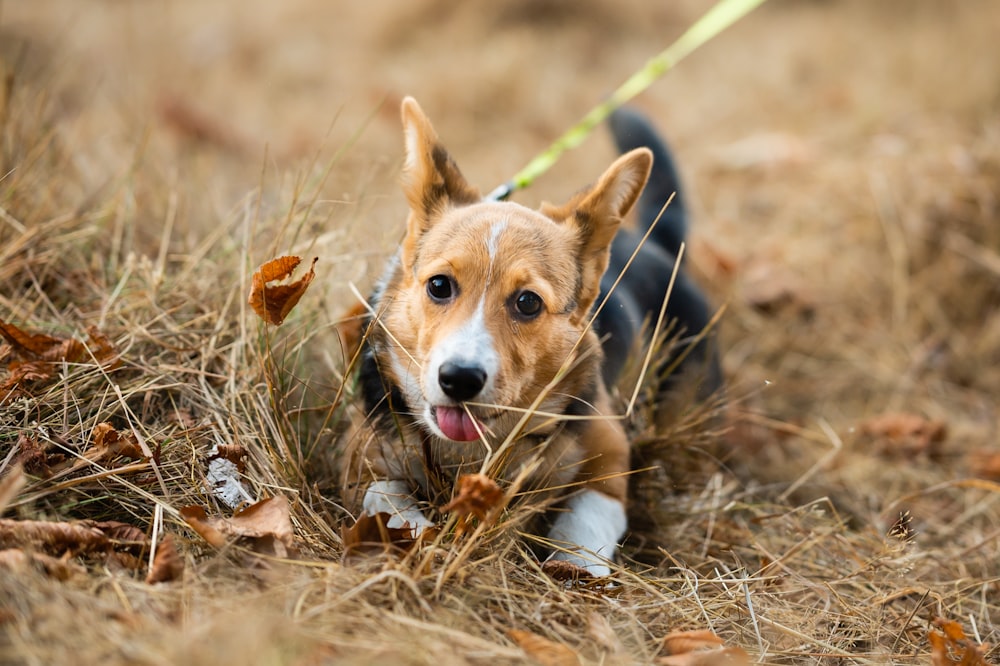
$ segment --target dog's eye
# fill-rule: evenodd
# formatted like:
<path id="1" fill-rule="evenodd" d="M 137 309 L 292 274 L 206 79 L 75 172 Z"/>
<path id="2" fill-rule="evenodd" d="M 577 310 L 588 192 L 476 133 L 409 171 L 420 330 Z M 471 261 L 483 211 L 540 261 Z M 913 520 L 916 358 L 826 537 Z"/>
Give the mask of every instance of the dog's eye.
<path id="1" fill-rule="evenodd" d="M 448 277 L 444 275 L 435 275 L 428 280 L 426 288 L 428 294 L 433 301 L 438 302 L 443 302 L 449 300 L 453 295 L 454 290 L 452 280 Z"/>
<path id="2" fill-rule="evenodd" d="M 517 295 L 514 304 L 517 313 L 524 317 L 531 318 L 536 316 L 542 311 L 543 301 L 539 295 L 530 291 L 524 291 Z"/>

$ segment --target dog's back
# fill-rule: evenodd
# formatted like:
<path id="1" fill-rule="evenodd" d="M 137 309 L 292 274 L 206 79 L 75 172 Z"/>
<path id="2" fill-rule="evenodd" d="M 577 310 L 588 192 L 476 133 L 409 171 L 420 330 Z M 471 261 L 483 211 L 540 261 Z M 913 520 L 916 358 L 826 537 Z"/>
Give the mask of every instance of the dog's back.
<path id="1" fill-rule="evenodd" d="M 610 291 L 610 298 L 595 323 L 602 338 L 605 357 L 604 379 L 609 386 L 614 384 L 644 323 L 651 329 L 657 318 L 673 272 L 677 256 L 687 236 L 687 211 L 679 178 L 668 148 L 647 119 L 632 109 L 622 108 L 611 115 L 609 125 L 618 150 L 623 153 L 638 147 L 648 147 L 654 156 L 652 173 L 637 205 L 637 225 L 633 228 L 621 227 L 612 245 L 609 267 L 602 280 L 599 304 Z M 661 362 L 659 368 L 669 367 L 676 358 L 684 357 L 673 377 L 684 376 L 686 381 L 697 382 L 696 395 L 705 398 L 721 389 L 722 382 L 714 331 L 706 331 L 712 314 L 707 301 L 695 283 L 681 270 L 678 274 L 667 305 L 665 323 L 675 322 L 671 331 L 680 336 L 679 342 Z M 619 284 L 612 291 L 612 286 L 628 263 L 645 233 L 655 221 L 656 226 L 629 266 Z M 668 377 L 660 388 L 667 391 L 673 381 Z M 662 208 L 672 195 L 673 199 L 667 209 Z"/>

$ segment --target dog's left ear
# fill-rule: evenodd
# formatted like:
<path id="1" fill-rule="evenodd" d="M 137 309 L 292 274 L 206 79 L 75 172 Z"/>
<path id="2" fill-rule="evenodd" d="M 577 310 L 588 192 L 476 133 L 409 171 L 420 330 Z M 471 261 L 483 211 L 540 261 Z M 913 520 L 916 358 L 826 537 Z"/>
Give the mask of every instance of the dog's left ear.
<path id="1" fill-rule="evenodd" d="M 402 185 L 411 209 L 404 249 L 405 255 L 407 245 L 414 245 L 421 234 L 431 227 L 433 222 L 448 205 L 463 205 L 478 202 L 482 198 L 480 192 L 469 184 L 462 175 L 457 165 L 440 142 L 429 120 L 413 97 L 406 97 L 402 103 L 401 111 L 405 142 L 405 161 L 402 178 Z"/>
<path id="2" fill-rule="evenodd" d="M 645 148 L 639 148 L 622 155 L 607 169 L 593 188 L 583 194 L 569 212 L 566 222 L 576 227 L 579 235 L 578 257 L 582 272 L 581 292 L 578 296 L 578 312 L 584 316 L 588 314 L 599 292 L 601 278 L 608 266 L 611 243 L 624 217 L 636 203 L 649 177 L 653 159 L 651 151 Z"/>

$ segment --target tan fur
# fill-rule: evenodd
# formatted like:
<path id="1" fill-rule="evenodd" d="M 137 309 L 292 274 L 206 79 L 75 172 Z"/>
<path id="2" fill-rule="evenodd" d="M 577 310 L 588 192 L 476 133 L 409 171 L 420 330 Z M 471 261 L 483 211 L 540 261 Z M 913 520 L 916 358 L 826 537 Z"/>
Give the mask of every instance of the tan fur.
<path id="1" fill-rule="evenodd" d="M 478 470 L 489 450 L 496 450 L 513 432 L 516 439 L 501 475 L 509 480 L 532 461 L 542 461 L 531 483 L 537 487 L 578 483 L 625 502 L 630 447 L 620 422 L 612 418 L 615 411 L 600 377 L 601 350 L 597 336 L 588 327 L 601 276 L 607 267 L 611 241 L 624 216 L 635 202 L 650 172 L 651 154 L 643 148 L 618 158 L 592 187 L 561 208 L 547 206 L 538 212 L 515 203 L 482 201 L 478 191 L 465 181 L 417 104 L 408 97 L 402 108 L 407 156 L 402 185 L 410 206 L 407 231 L 394 267 L 385 278 L 377 303 L 377 320 L 367 332 L 382 376 L 400 388 L 412 412 L 419 412 L 423 398 L 434 391 L 422 374 L 436 346 L 467 324 L 481 307 L 483 321 L 499 360 L 488 402 L 471 401 L 465 405 L 481 422 L 486 441 L 456 442 L 436 437 L 419 423 L 420 414 L 394 414 L 392 419 L 357 419 L 343 479 L 353 510 L 358 510 L 366 486 L 378 479 L 405 479 L 428 498 L 447 496 L 457 475 Z M 447 306 L 433 301 L 427 295 L 427 280 L 441 274 L 451 277 L 461 291 Z M 513 311 L 513 299 L 525 288 L 539 295 L 545 306 L 537 317 L 526 321 Z M 590 420 L 570 426 L 554 417 L 583 395 L 592 404 L 582 410 Z M 537 412 L 519 433 L 514 432 L 524 412 L 539 400 Z M 561 371 L 565 374 L 551 390 L 545 389 Z"/>

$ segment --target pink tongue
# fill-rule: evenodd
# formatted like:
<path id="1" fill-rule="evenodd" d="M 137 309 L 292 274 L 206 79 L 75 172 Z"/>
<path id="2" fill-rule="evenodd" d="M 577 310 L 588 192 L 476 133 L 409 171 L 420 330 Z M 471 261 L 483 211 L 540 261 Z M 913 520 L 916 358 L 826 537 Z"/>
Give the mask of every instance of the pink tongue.
<path id="1" fill-rule="evenodd" d="M 436 419 L 439 427 L 446 437 L 455 441 L 471 441 L 479 439 L 479 434 L 471 417 L 461 407 L 436 407 Z"/>

